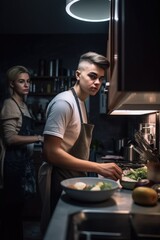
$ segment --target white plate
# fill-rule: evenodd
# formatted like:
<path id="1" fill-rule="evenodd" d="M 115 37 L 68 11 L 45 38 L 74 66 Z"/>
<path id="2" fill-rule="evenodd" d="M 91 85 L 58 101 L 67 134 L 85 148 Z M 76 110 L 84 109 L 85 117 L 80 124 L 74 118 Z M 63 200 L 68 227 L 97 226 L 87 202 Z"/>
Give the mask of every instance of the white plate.
<path id="1" fill-rule="evenodd" d="M 102 179 L 91 177 L 82 177 L 78 178 L 72 178 L 64 180 L 61 183 L 61 185 L 63 189 L 69 197 L 75 200 L 89 202 L 97 202 L 104 201 L 110 198 L 113 194 L 119 187 L 118 183 L 116 181 L 109 179 L 104 178 Z M 100 182 L 101 181 L 106 183 L 110 183 L 112 186 L 112 188 L 111 189 L 95 191 L 85 190 L 78 190 L 68 187 L 69 185 L 73 185 L 77 182 L 83 182 L 87 184 L 88 185 L 94 185 L 98 182 Z"/>

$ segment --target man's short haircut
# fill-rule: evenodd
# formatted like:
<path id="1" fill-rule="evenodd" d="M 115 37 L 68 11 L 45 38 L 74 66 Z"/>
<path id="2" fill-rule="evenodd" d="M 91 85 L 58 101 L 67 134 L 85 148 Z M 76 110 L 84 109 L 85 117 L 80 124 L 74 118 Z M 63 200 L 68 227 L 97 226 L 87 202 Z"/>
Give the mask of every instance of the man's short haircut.
<path id="1" fill-rule="evenodd" d="M 84 61 L 91 63 L 92 63 L 98 66 L 106 71 L 109 68 L 110 64 L 107 58 L 104 56 L 95 52 L 88 52 L 86 53 L 82 55 L 81 55 L 78 66 L 80 67 L 80 63 Z"/>

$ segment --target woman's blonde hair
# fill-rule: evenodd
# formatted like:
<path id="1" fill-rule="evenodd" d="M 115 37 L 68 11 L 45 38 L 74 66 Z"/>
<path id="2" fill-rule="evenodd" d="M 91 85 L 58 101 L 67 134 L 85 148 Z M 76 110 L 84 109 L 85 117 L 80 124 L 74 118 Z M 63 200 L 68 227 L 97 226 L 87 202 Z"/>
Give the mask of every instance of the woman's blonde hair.
<path id="1" fill-rule="evenodd" d="M 10 83 L 15 81 L 21 73 L 27 73 L 29 76 L 30 78 L 30 73 L 28 69 L 27 68 L 23 66 L 17 65 L 18 66 L 14 66 L 8 69 L 6 75 L 7 82 L 9 89 L 10 95 L 12 95 L 13 91 L 10 85 Z"/>

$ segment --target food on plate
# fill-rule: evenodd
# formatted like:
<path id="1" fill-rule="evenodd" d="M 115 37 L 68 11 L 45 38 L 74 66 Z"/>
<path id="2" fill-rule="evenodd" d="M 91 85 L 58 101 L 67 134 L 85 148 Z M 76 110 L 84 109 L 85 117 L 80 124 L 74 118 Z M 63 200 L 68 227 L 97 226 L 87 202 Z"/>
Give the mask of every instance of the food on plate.
<path id="1" fill-rule="evenodd" d="M 132 197 L 134 202 L 141 205 L 147 206 L 151 206 L 156 205 L 156 204 L 158 200 L 158 196 L 157 192 L 153 189 L 148 187 L 144 187 L 140 186 L 141 187 L 136 187 L 132 192 Z"/>
<path id="2" fill-rule="evenodd" d="M 122 180 L 127 181 L 138 181 L 142 179 L 147 179 L 147 167 L 145 166 L 140 168 L 134 169 L 131 168 L 123 171 Z"/>
<path id="3" fill-rule="evenodd" d="M 134 169 L 130 168 L 130 169 L 123 170 L 122 179 L 121 178 L 120 183 L 123 188 L 132 190 L 136 187 L 141 186 L 149 186 L 149 181 L 147 179 L 147 167 L 145 166 L 140 168 Z"/>
<path id="4" fill-rule="evenodd" d="M 92 185 L 87 185 L 86 183 L 82 182 L 77 182 L 71 185 L 68 185 L 68 187 L 73 189 L 80 190 L 84 190 L 97 191 L 110 189 L 112 188 L 112 184 L 110 183 L 106 183 L 102 181 L 97 182 L 96 184 Z"/>
<path id="5" fill-rule="evenodd" d="M 71 199 L 80 201 L 85 202 L 100 202 L 105 201 L 111 197 L 119 188 L 119 184 L 115 181 L 111 179 L 94 177 L 76 177 L 74 178 L 66 179 L 61 182 L 62 189 L 64 190 L 64 191 Z M 80 188 L 82 187 L 84 189 L 78 189 L 77 190 L 77 186 Z"/>
<path id="6" fill-rule="evenodd" d="M 80 182 L 76 182 L 74 185 L 75 189 L 82 190 L 87 186 L 86 183 Z"/>

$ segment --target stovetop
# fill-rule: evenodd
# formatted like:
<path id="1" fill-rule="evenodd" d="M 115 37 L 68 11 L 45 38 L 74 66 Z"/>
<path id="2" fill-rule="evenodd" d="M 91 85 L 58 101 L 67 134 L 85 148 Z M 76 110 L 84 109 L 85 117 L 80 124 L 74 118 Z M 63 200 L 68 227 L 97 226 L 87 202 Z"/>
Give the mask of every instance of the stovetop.
<path id="1" fill-rule="evenodd" d="M 123 169 L 126 168 L 124 169 L 129 168 L 137 169 L 136 168 L 144 167 L 146 165 L 142 163 L 140 163 L 134 162 L 136 163 L 132 162 L 117 162 L 117 165 Z"/>
<path id="2" fill-rule="evenodd" d="M 104 160 L 103 162 L 105 163 L 114 162 L 120 167 L 123 169 L 130 168 L 136 169 L 137 168 L 144 167 L 145 165 L 143 162 L 139 161 L 134 161 L 130 162 L 132 161 L 122 160 L 116 160 L 112 159 L 110 160 Z"/>
<path id="3" fill-rule="evenodd" d="M 145 163 L 139 159 L 138 159 L 131 161 L 126 159 L 125 160 L 123 156 L 111 155 L 107 155 L 103 156 L 98 156 L 97 158 L 97 162 L 106 163 L 114 162 L 123 169 L 130 168 L 136 169 L 137 168 L 144 167 L 145 165 Z"/>

